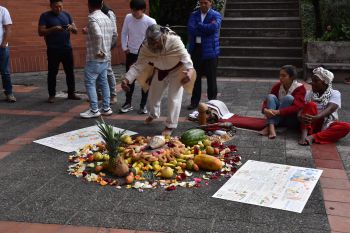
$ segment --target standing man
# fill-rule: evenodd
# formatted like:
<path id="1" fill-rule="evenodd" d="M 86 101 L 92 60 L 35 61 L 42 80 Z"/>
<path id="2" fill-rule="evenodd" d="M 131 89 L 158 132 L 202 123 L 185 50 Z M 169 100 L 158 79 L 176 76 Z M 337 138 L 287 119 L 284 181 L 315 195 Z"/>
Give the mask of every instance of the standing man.
<path id="1" fill-rule="evenodd" d="M 162 27 L 155 24 L 148 27 L 146 31 L 146 37 L 141 47 L 137 61 L 132 65 L 122 81 L 121 86 L 125 91 L 129 91 L 129 84 L 133 82 L 145 72 L 145 68 L 151 64 L 154 66 L 154 70 L 151 83 L 149 89 L 149 99 L 148 101 L 149 115 L 145 120 L 145 124 L 149 124 L 155 119 L 160 118 L 160 111 L 161 101 L 163 97 L 163 93 L 168 89 L 168 94 L 167 99 L 168 103 L 167 108 L 167 118 L 165 122 L 165 127 L 162 133 L 164 135 L 171 135 L 173 130 L 177 128 L 179 115 L 180 114 L 182 98 L 184 89 L 188 92 L 192 92 L 195 76 L 195 71 L 190 57 L 180 37 L 168 28 Z"/>
<path id="2" fill-rule="evenodd" d="M 131 0 L 130 5 L 131 13 L 127 14 L 123 23 L 121 40 L 122 48 L 125 53 L 126 57 L 126 73 L 132 64 L 136 62 L 138 55 L 140 46 L 144 40 L 147 27 L 156 23 L 155 19 L 150 17 L 144 13 L 146 9 L 146 4 L 145 0 Z M 133 110 L 132 103 L 132 97 L 134 90 L 135 82 L 131 82 L 129 86 L 130 91 L 126 92 L 126 99 L 123 105 L 120 110 L 121 113 L 125 113 Z M 141 90 L 142 97 L 141 98 L 140 108 L 138 114 L 147 114 L 146 104 L 148 95 L 148 92 Z"/>
<path id="3" fill-rule="evenodd" d="M 112 38 L 114 30 L 114 27 L 111 20 L 101 10 L 103 0 L 88 0 L 89 16 L 88 14 L 87 36 L 86 45 L 87 49 L 85 70 L 84 68 L 85 77 L 84 81 L 90 104 L 90 109 L 80 114 L 81 118 L 93 118 L 101 115 L 110 115 L 113 113 L 110 107 L 110 92 L 107 77 L 107 72 L 109 64 L 111 60 L 111 50 Z M 96 88 L 96 80 L 102 91 L 102 107 L 100 112 L 98 105 L 98 100 Z"/>
<path id="4" fill-rule="evenodd" d="M 12 103 L 16 102 L 16 98 L 14 96 L 12 92 L 12 86 L 10 73 L 9 68 L 9 55 L 8 40 L 11 32 L 11 28 L 12 22 L 10 15 L 7 9 L 1 6 L 0 7 L 0 61 L 0 72 L 1 72 L 3 88 L 4 88 L 7 101 Z"/>
<path id="5" fill-rule="evenodd" d="M 191 55 L 198 78 L 196 80 L 193 91 L 190 104 L 187 109 L 190 110 L 197 108 L 201 98 L 201 77 L 206 75 L 207 81 L 207 95 L 209 100 L 217 99 L 217 86 L 216 77 L 217 61 L 220 50 L 219 45 L 219 32 L 221 25 L 221 14 L 211 8 L 213 0 L 199 0 L 200 5 L 199 9 L 193 12 L 190 17 L 188 22 L 189 44 L 189 51 Z"/>
<path id="6" fill-rule="evenodd" d="M 38 30 L 39 36 L 44 36 L 47 47 L 48 69 L 48 90 L 49 94 L 48 103 L 55 103 L 56 87 L 56 78 L 59 68 L 59 64 L 62 63 L 66 76 L 66 81 L 68 88 L 68 99 L 77 100 L 81 99 L 75 93 L 75 83 L 74 70 L 73 53 L 70 38 L 70 33 L 77 34 L 77 29 L 71 17 L 67 12 L 63 11 L 63 0 L 50 0 L 50 4 L 51 10 L 44 13 L 40 16 Z"/>

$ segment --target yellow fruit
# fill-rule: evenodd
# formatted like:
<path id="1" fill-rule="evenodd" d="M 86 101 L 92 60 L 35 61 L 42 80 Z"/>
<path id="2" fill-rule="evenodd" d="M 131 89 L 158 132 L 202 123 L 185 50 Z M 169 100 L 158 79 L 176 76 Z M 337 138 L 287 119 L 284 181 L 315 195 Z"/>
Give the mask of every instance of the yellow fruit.
<path id="1" fill-rule="evenodd" d="M 210 146 L 211 145 L 211 141 L 209 139 L 205 139 L 204 141 L 203 139 L 203 145 L 206 146 Z"/>
<path id="2" fill-rule="evenodd" d="M 92 155 L 94 155 L 94 160 L 96 161 L 100 161 L 104 159 L 104 155 L 100 152 L 96 152 Z"/>
<path id="3" fill-rule="evenodd" d="M 214 148 L 211 146 L 206 146 L 206 153 L 210 155 L 213 155 L 214 153 Z"/>
<path id="4" fill-rule="evenodd" d="M 172 178 L 172 177 L 174 173 L 172 168 L 168 167 L 163 167 L 160 171 L 161 175 L 163 178 L 168 178 L 166 179 L 171 178 Z"/>

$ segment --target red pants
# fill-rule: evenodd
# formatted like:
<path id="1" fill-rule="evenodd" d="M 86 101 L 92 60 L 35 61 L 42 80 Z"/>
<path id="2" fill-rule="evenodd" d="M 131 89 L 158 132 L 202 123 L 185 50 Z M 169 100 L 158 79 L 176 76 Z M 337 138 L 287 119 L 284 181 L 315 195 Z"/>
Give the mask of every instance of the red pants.
<path id="1" fill-rule="evenodd" d="M 319 119 L 321 120 L 314 121 L 309 125 L 305 125 L 301 123 L 301 129 L 306 129 L 308 130 L 308 134 L 313 136 L 315 144 L 316 143 L 322 144 L 333 143 L 346 136 L 350 131 L 350 124 L 349 124 L 345 122 L 341 122 L 337 121 L 330 124 L 329 127 L 322 131 L 322 127 L 324 120 L 325 119 Z M 307 114 L 315 116 L 318 112 L 316 103 L 312 102 L 308 102 L 305 106 L 302 111 L 303 115 Z"/>

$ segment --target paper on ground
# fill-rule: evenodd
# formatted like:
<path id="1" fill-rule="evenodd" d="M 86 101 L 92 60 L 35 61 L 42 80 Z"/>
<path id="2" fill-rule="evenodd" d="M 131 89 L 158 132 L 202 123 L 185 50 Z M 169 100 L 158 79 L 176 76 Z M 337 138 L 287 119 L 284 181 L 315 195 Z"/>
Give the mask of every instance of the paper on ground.
<path id="1" fill-rule="evenodd" d="M 213 197 L 223 199 L 272 208 L 301 213 L 322 173 L 322 170 L 316 169 L 292 166 L 257 161 L 249 160 L 213 195 Z"/>
<path id="2" fill-rule="evenodd" d="M 98 133 L 98 126 L 92 126 L 90 127 L 84 128 L 53 136 L 41 139 L 34 141 L 36 143 L 43 145 L 65 152 L 72 152 L 77 150 L 81 148 L 87 144 L 93 144 L 102 141 L 102 139 Z M 126 134 L 131 135 L 138 134 L 135 132 L 126 130 Z M 113 127 L 115 132 L 119 132 L 124 130 L 124 129 Z"/>

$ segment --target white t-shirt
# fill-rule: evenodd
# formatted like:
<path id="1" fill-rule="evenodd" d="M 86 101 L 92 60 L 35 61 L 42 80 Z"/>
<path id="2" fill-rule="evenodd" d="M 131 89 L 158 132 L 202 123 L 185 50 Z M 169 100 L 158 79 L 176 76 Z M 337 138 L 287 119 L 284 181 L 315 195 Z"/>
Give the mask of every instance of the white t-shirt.
<path id="1" fill-rule="evenodd" d="M 8 10 L 5 8 L 1 6 L 0 7 L 0 26 L 1 24 L 0 29 L 0 44 L 2 43 L 4 31 L 3 25 L 12 25 L 12 21 Z"/>
<path id="2" fill-rule="evenodd" d="M 338 107 L 325 121 L 323 127 L 322 127 L 323 129 L 327 128 L 330 124 L 331 123 L 338 120 L 339 119 L 338 114 L 338 109 L 342 108 L 341 107 L 341 93 L 337 90 L 332 90 L 331 93 L 330 100 L 329 98 L 329 103 L 333 103 L 337 105 Z M 312 100 L 312 96 L 313 92 L 312 91 L 308 91 L 305 97 L 306 104 Z M 315 101 L 315 104 L 316 102 L 318 112 L 321 112 L 327 107 L 322 104 Z"/>
<path id="3" fill-rule="evenodd" d="M 156 20 L 152 18 L 145 14 L 139 19 L 134 18 L 131 13 L 130 13 L 126 15 L 126 16 L 123 24 L 121 38 L 121 42 L 123 51 L 125 51 L 129 48 L 130 53 L 137 54 L 141 45 L 145 38 L 145 33 L 147 28 L 151 25 L 156 24 Z"/>

